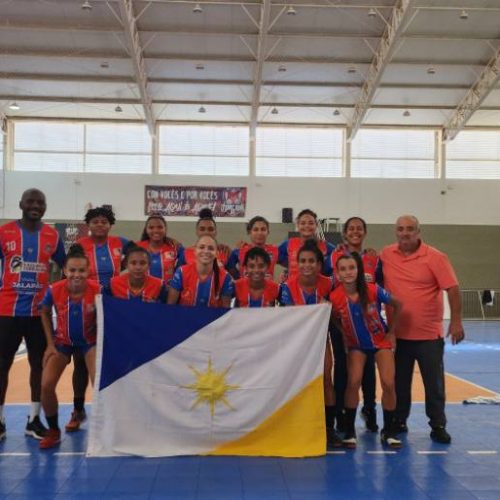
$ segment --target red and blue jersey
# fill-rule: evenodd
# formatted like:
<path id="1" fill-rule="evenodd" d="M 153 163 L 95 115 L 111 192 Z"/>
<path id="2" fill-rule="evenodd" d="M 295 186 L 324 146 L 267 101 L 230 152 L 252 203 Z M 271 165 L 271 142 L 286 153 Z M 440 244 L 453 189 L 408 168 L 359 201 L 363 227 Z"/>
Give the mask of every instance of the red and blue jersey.
<path id="1" fill-rule="evenodd" d="M 386 334 L 387 328 L 380 314 L 380 307 L 382 303 L 387 304 L 391 302 L 391 295 L 381 287 L 372 283 L 367 283 L 368 302 L 366 310 L 364 312 L 360 301 L 354 302 L 350 301 L 342 284 L 330 293 L 330 300 L 332 304 L 333 314 L 340 320 L 342 327 L 344 340 L 344 344 L 347 349 L 362 349 L 366 350 L 389 349 L 392 347 L 390 343 L 386 338 Z"/>
<path id="2" fill-rule="evenodd" d="M 314 305 L 328 299 L 329 294 L 331 290 L 332 284 L 331 278 L 327 277 L 323 275 L 319 275 L 315 286 L 311 289 L 304 289 L 299 283 L 299 277 L 297 276 L 290 278 L 284 283 L 280 285 L 279 299 L 280 305 L 284 306 L 303 305 Z"/>
<path id="3" fill-rule="evenodd" d="M 239 248 L 232 250 L 227 263 L 226 268 L 231 271 L 236 270 L 239 276 L 245 276 L 245 270 L 243 264 L 246 255 L 249 250 L 256 246 L 246 243 Z M 278 261 L 278 246 L 267 244 L 262 247 L 268 254 L 271 261 L 268 272 L 268 276 L 272 278 L 275 266 Z"/>
<path id="4" fill-rule="evenodd" d="M 96 313 L 95 298 L 100 292 L 100 284 L 92 280 L 87 280 L 84 294 L 77 300 L 71 299 L 68 289 L 68 284 L 66 279 L 53 283 L 47 290 L 41 305 L 51 309 L 53 306 L 56 312 L 57 324 L 54 334 L 54 341 L 56 345 L 74 346 L 76 347 L 88 345 L 94 345 L 96 342 Z"/>
<path id="5" fill-rule="evenodd" d="M 366 283 L 373 283 L 377 282 L 379 259 L 378 255 L 374 255 L 365 251 L 360 254 L 362 260 L 365 276 Z M 327 262 L 328 270 L 328 275 L 332 275 L 333 279 L 333 286 L 337 287 L 339 284 L 336 267 L 338 259 L 342 256 L 350 256 L 351 253 L 346 246 L 339 246 L 331 255 Z"/>
<path id="6" fill-rule="evenodd" d="M 218 293 L 215 293 L 213 275 L 213 273 L 204 280 L 200 280 L 195 263 L 179 267 L 170 283 L 170 287 L 180 292 L 179 303 L 181 305 L 221 307 L 221 297 L 233 297 L 234 293 L 234 284 L 229 274 L 223 269 L 219 267 L 219 288 Z"/>
<path id="7" fill-rule="evenodd" d="M 288 278 L 298 275 L 298 255 L 299 251 L 305 242 L 299 237 L 292 237 L 280 244 L 278 248 L 278 263 L 288 268 Z M 323 275 L 329 275 L 332 273 L 329 269 L 328 262 L 332 253 L 335 249 L 334 245 L 324 240 L 317 240 L 317 244 L 324 257 L 324 263 L 322 271 Z"/>
<path id="8" fill-rule="evenodd" d="M 13 221 L 0 227 L 0 265 L 1 269 L 0 282 L 0 316 L 40 316 L 39 305 L 43 298 L 49 283 L 49 264 L 51 260 L 55 262 L 62 268 L 65 260 L 64 245 L 56 230 L 43 223 L 38 231 L 29 231 L 24 228 L 19 221 Z"/>
<path id="9" fill-rule="evenodd" d="M 173 276 L 177 265 L 178 253 L 176 245 L 169 243 L 164 243 L 159 251 L 157 252 L 152 251 L 149 245 L 149 241 L 138 241 L 137 245 L 147 250 L 150 256 L 150 261 L 149 272 L 151 276 L 161 279 L 167 284 L 169 283 Z"/>
<path id="10" fill-rule="evenodd" d="M 262 295 L 258 298 L 252 297 L 248 278 L 244 277 L 239 279 L 234 282 L 235 292 L 235 307 L 273 307 L 277 301 L 279 290 L 279 285 L 272 280 L 266 279 Z"/>
<path id="11" fill-rule="evenodd" d="M 196 261 L 195 246 L 185 248 L 181 246 L 178 253 L 178 267 L 191 264 Z M 220 268 L 225 268 L 227 264 L 228 260 L 227 254 L 223 251 L 219 249 L 217 252 L 217 261 Z"/>
<path id="12" fill-rule="evenodd" d="M 123 251 L 129 242 L 124 238 L 115 236 L 108 236 L 107 241 L 102 244 L 98 244 L 90 237 L 84 237 L 77 241 L 83 248 L 89 260 L 89 278 L 98 281 L 103 286 L 107 286 L 112 277 L 120 274 Z"/>
<path id="13" fill-rule="evenodd" d="M 130 286 L 129 277 L 128 273 L 112 278 L 108 287 L 105 288 L 105 293 L 117 298 L 132 300 L 136 300 L 144 302 L 166 302 L 166 288 L 163 281 L 161 279 L 151 276 L 146 276 L 145 283 L 141 290 L 137 291 L 132 290 Z"/>

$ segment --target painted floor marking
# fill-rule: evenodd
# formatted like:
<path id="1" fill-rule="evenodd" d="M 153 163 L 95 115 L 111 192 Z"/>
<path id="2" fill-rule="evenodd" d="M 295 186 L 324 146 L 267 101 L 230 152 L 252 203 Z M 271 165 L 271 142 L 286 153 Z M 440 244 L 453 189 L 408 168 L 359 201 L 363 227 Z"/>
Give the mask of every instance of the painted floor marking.
<path id="1" fill-rule="evenodd" d="M 5 453 L 0 453 L 0 456 L 11 456 L 15 457 L 26 456 L 30 456 L 31 454 L 32 453 L 24 452 L 9 452 Z"/>
<path id="2" fill-rule="evenodd" d="M 333 451 L 327 451 L 326 454 L 329 455 L 345 455 L 346 453 L 346 451 L 344 450 L 337 450 Z"/>
<path id="3" fill-rule="evenodd" d="M 55 452 L 54 455 L 59 456 L 81 456 L 85 455 L 85 452 Z"/>
<path id="4" fill-rule="evenodd" d="M 397 452 L 392 450 L 390 451 L 382 451 L 376 450 L 374 451 L 369 451 L 365 452 L 368 454 L 375 455 L 390 455 L 397 454 Z"/>
<path id="5" fill-rule="evenodd" d="M 416 454 L 427 455 L 444 455 L 448 454 L 448 451 L 443 451 L 445 450 L 440 451 L 436 450 L 421 450 L 416 452 L 418 453 Z"/>
<path id="6" fill-rule="evenodd" d="M 471 455 L 496 455 L 498 452 L 494 450 L 468 450 L 467 453 Z"/>

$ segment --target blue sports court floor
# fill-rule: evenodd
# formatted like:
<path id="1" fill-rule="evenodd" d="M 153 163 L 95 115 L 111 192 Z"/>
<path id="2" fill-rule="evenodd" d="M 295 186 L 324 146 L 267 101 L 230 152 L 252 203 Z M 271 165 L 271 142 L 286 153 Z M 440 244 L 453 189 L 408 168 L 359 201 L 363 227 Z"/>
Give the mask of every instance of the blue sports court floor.
<path id="1" fill-rule="evenodd" d="M 23 435 L 28 405 L 9 405 L 6 410 L 8 430 L 7 439 L 0 443 L 0 498 L 16 499 L 27 498 L 48 499 L 93 498 L 168 499 L 287 499 L 320 500 L 331 498 L 360 499 L 491 499 L 500 500 L 500 406 L 450 404 L 447 411 L 453 443 L 448 446 L 431 442 L 422 404 L 415 404 L 409 423 L 410 432 L 405 439 L 405 448 L 396 452 L 382 450 L 376 435 L 365 433 L 358 422 L 359 445 L 355 451 L 339 451 L 321 458 L 307 459 L 283 459 L 216 457 L 189 457 L 154 459 L 127 458 L 85 459 L 86 431 L 65 436 L 60 448 L 55 451 L 40 453 L 37 442 Z M 500 323 L 466 323 L 468 340 L 459 346 L 447 345 L 446 372 L 500 393 Z M 70 406 L 62 406 L 61 421 L 65 421 L 70 411 Z"/>

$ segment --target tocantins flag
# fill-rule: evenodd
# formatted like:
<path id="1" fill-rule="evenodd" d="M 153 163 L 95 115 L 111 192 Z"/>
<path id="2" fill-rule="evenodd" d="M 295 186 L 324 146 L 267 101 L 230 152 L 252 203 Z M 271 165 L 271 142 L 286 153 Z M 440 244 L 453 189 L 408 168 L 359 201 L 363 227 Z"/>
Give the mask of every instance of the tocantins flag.
<path id="1" fill-rule="evenodd" d="M 129 454 L 149 457 L 196 454 L 300 457 L 322 455 L 326 451 L 323 388 L 323 364 L 330 311 L 330 304 L 281 308 L 245 309 L 217 309 L 149 304 L 105 297 L 98 299 L 98 323 L 97 372 L 88 448 L 88 456 L 109 456 Z"/>

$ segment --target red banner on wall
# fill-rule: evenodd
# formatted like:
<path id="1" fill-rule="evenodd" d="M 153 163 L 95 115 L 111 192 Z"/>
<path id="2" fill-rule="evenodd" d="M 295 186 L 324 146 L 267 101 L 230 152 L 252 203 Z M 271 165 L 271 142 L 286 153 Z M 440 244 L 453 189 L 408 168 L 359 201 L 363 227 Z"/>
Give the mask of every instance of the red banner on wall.
<path id="1" fill-rule="evenodd" d="M 198 216 L 199 211 L 203 208 L 210 208 L 215 217 L 245 217 L 247 187 L 212 187 L 190 186 L 157 186 L 145 185 L 145 215 L 160 214 L 166 216 Z"/>

